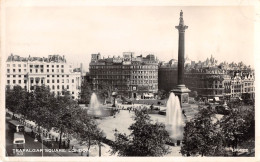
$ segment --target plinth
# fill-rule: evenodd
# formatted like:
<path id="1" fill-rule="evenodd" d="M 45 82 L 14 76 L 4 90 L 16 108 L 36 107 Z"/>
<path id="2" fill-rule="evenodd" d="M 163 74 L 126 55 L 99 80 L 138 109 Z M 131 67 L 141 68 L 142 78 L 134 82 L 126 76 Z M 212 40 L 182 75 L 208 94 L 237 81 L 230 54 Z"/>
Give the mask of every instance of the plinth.
<path id="1" fill-rule="evenodd" d="M 176 88 L 172 90 L 173 93 L 179 97 L 181 107 L 189 107 L 189 94 L 190 90 L 183 84 L 179 85 L 178 84 Z"/>

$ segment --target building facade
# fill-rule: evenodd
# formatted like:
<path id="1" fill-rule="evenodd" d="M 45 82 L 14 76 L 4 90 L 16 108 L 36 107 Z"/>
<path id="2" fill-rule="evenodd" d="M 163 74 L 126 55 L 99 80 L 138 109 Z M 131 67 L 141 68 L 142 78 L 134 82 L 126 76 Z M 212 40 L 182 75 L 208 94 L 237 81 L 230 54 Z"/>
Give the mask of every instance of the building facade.
<path id="1" fill-rule="evenodd" d="M 197 91 L 198 95 L 206 99 L 210 99 L 219 98 L 228 100 L 232 98 L 244 98 L 246 96 L 252 99 L 256 98 L 255 97 L 254 76 L 254 72 L 250 67 L 247 67 L 241 62 L 237 64 L 233 63 L 229 64 L 225 62 L 223 63 L 217 64 L 217 60 L 212 57 L 203 62 L 194 63 L 190 64 L 185 63 L 184 84 L 192 91 Z M 172 60 L 168 63 L 159 63 L 158 75 L 159 89 L 164 89 L 162 90 L 168 91 L 172 90 L 177 84 L 177 68 L 175 64 L 173 64 Z"/>
<path id="2" fill-rule="evenodd" d="M 44 85 L 50 88 L 50 91 L 58 95 L 63 95 L 63 90 L 69 91 L 73 99 L 78 99 L 80 91 L 81 81 L 81 72 L 75 72 L 71 64 L 68 64 L 64 56 L 54 55 L 49 55 L 47 58 L 43 57 L 22 57 L 15 55 L 11 54 L 8 58 L 6 62 L 6 84 L 12 88 L 13 86 L 18 85 L 27 90 L 31 91 L 35 89 L 35 86 L 39 86 Z"/>
<path id="3" fill-rule="evenodd" d="M 134 57 L 134 52 L 124 52 L 123 57 L 119 57 L 105 58 L 101 59 L 101 54 L 92 54 L 91 61 L 89 65 L 90 77 L 96 89 L 99 89 L 101 85 L 105 83 L 111 87 L 113 91 L 117 91 L 119 94 L 130 97 L 135 98 L 151 98 L 157 93 L 158 89 L 158 60 L 151 54 L 144 57 L 140 56 Z"/>

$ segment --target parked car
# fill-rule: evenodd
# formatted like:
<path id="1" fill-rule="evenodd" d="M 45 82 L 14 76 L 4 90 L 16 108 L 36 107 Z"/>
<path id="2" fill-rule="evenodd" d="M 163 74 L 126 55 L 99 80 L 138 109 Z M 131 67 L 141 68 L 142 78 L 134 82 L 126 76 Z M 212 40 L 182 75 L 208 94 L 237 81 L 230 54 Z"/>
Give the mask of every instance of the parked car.
<path id="1" fill-rule="evenodd" d="M 224 115 L 228 115 L 230 112 L 230 108 L 226 105 L 219 105 L 221 106 L 217 106 L 215 107 L 216 113 Z"/>

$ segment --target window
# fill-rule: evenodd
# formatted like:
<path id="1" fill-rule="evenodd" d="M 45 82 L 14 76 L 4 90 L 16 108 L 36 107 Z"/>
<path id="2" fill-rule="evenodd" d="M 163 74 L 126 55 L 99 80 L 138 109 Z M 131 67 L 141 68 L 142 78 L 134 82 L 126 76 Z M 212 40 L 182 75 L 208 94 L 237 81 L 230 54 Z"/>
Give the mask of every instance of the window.
<path id="1" fill-rule="evenodd" d="M 66 76 L 69 77 L 69 75 Z"/>
<path id="2" fill-rule="evenodd" d="M 24 64 L 24 67 L 26 67 L 26 64 Z"/>
<path id="3" fill-rule="evenodd" d="M 52 87 L 53 91 L 55 88 L 54 84 Z"/>
<path id="4" fill-rule="evenodd" d="M 13 67 L 15 67 L 15 64 L 13 64 Z"/>
<path id="5" fill-rule="evenodd" d="M 64 68 L 64 65 L 61 65 L 61 68 Z"/>
<path id="6" fill-rule="evenodd" d="M 64 90 L 64 85 L 62 85 L 62 90 Z"/>
<path id="7" fill-rule="evenodd" d="M 24 72 L 26 72 L 26 69 L 24 69 Z"/>
<path id="8" fill-rule="evenodd" d="M 11 75 L 7 75 L 8 79 L 10 76 Z"/>
<path id="9" fill-rule="evenodd" d="M 20 83 L 18 84 L 21 84 L 21 80 L 17 81 Z"/>
<path id="10" fill-rule="evenodd" d="M 57 83 L 59 83 L 59 79 L 57 79 Z"/>
<path id="11" fill-rule="evenodd" d="M 20 77 L 21 77 L 21 75 L 17 76 Z"/>
<path id="12" fill-rule="evenodd" d="M 59 77 L 59 75 L 56 76 Z"/>
<path id="13" fill-rule="evenodd" d="M 17 83 L 15 82 L 17 81 L 13 80 L 13 84 Z"/>
<path id="14" fill-rule="evenodd" d="M 67 83 L 69 83 L 69 79 L 67 79 Z"/>
<path id="15" fill-rule="evenodd" d="M 7 84 L 10 84 L 10 80 L 7 80 Z"/>
<path id="16" fill-rule="evenodd" d="M 7 69 L 7 73 L 10 73 L 10 69 Z"/>
<path id="17" fill-rule="evenodd" d="M 43 84 L 43 80 L 41 80 L 41 84 Z"/>
<path id="18" fill-rule="evenodd" d="M 25 85 L 27 82 L 27 80 L 24 80 Z"/>
<path id="19" fill-rule="evenodd" d="M 41 69 L 41 73 L 43 73 L 43 69 Z"/>
<path id="20" fill-rule="evenodd" d="M 59 72 L 59 69 L 57 69 L 57 72 Z"/>
<path id="21" fill-rule="evenodd" d="M 64 79 L 62 79 L 62 83 L 64 83 Z"/>
<path id="22" fill-rule="evenodd" d="M 57 89 L 59 89 L 59 85 L 57 85 Z"/>
<path id="23" fill-rule="evenodd" d="M 64 77 L 64 75 L 61 76 Z"/>
<path id="24" fill-rule="evenodd" d="M 49 69 L 47 69 L 47 72 L 49 72 Z"/>
<path id="25" fill-rule="evenodd" d="M 19 69 L 19 74 L 21 71 L 21 69 Z"/>
<path id="26" fill-rule="evenodd" d="M 15 69 L 13 69 L 13 72 L 15 72 Z"/>
<path id="27" fill-rule="evenodd" d="M 33 68 L 33 65 L 30 65 L 30 68 Z"/>
<path id="28" fill-rule="evenodd" d="M 32 69 L 30 69 L 30 73 L 32 73 Z"/>
<path id="29" fill-rule="evenodd" d="M 61 72 L 64 73 L 64 69 L 61 69 Z"/>
<path id="30" fill-rule="evenodd" d="M 14 79 L 16 76 L 17 75 L 13 75 Z"/>
<path id="31" fill-rule="evenodd" d="M 67 89 L 69 89 L 69 85 L 67 85 Z"/>
<path id="32" fill-rule="evenodd" d="M 59 65 L 55 66 L 58 68 L 59 68 Z"/>
<path id="33" fill-rule="evenodd" d="M 52 68 L 54 68 L 54 65 L 52 65 Z"/>
<path id="34" fill-rule="evenodd" d="M 48 78 L 47 83 L 49 83 L 49 79 Z"/>
<path id="35" fill-rule="evenodd" d="M 54 72 L 54 69 L 52 69 L 52 72 Z"/>
<path id="36" fill-rule="evenodd" d="M 18 64 L 18 67 L 21 67 L 21 64 Z"/>
<path id="37" fill-rule="evenodd" d="M 7 67 L 10 67 L 10 64 L 7 64 Z"/>
<path id="38" fill-rule="evenodd" d="M 55 81 L 56 80 L 52 79 L 52 83 L 55 83 Z"/>
<path id="39" fill-rule="evenodd" d="M 74 79 L 72 79 L 72 83 L 74 83 Z"/>
<path id="40" fill-rule="evenodd" d="M 47 68 L 49 68 L 49 65 L 47 65 Z"/>
<path id="41" fill-rule="evenodd" d="M 49 77 L 49 75 L 46 76 Z"/>
<path id="42" fill-rule="evenodd" d="M 36 73 L 38 73 L 38 69 L 35 69 Z"/>

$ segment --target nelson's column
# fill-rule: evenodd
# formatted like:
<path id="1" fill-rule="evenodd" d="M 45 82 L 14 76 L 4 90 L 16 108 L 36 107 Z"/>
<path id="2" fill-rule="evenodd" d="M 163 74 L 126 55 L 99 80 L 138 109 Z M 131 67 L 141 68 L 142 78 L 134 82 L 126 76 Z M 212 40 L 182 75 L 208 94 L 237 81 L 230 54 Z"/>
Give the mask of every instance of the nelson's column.
<path id="1" fill-rule="evenodd" d="M 185 30 L 189 27 L 185 25 L 184 26 L 183 13 L 181 9 L 180 16 L 179 25 L 174 27 L 179 30 L 179 36 L 178 53 L 178 84 L 176 88 L 171 91 L 173 92 L 179 97 L 180 101 L 182 107 L 187 104 L 188 104 L 189 97 L 189 93 L 190 91 L 184 84 L 184 65 L 185 59 L 184 61 L 185 47 Z"/>

